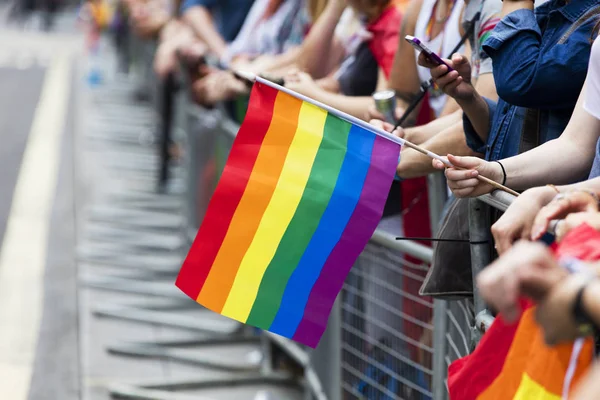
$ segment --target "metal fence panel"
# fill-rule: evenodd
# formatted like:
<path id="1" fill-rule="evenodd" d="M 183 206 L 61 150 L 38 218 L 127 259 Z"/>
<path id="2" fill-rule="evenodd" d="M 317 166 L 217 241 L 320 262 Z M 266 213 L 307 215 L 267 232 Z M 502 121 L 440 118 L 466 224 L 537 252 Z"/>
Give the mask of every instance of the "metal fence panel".
<path id="1" fill-rule="evenodd" d="M 350 272 L 343 289 L 341 305 L 342 316 L 341 327 L 342 355 L 342 387 L 344 399 L 364 399 L 383 400 L 400 399 L 423 400 L 432 398 L 432 356 L 433 352 L 432 333 L 433 304 L 431 299 L 419 296 L 418 292 L 427 270 L 427 264 L 410 261 L 398 250 L 372 240 L 365 249 Z M 396 228 L 401 229 L 400 219 L 394 219 Z"/>

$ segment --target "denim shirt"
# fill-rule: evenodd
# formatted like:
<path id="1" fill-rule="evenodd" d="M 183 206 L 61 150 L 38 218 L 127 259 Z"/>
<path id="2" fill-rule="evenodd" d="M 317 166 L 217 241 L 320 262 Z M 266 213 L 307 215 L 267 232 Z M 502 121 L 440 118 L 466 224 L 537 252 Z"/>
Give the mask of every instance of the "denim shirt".
<path id="1" fill-rule="evenodd" d="M 540 110 L 539 124 L 540 144 L 560 136 L 570 118 L 585 80 L 591 48 L 591 32 L 597 20 L 594 16 L 600 13 L 599 0 L 572 0 L 566 4 L 561 0 L 551 0 L 532 11 L 524 9 L 515 11 L 505 16 L 482 46 L 493 60 L 493 72 L 499 98 L 497 103 L 486 99 L 490 112 L 490 128 L 487 143 L 482 141 L 465 115 L 463 120 L 467 144 L 475 151 L 484 154 L 487 160 L 503 159 L 518 154 L 525 115 L 527 108 Z"/>

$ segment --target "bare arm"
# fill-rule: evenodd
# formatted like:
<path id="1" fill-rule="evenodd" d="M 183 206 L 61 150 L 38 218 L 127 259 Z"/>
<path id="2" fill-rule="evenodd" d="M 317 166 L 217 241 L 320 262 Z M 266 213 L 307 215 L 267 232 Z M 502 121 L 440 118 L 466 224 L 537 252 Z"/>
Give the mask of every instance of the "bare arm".
<path id="1" fill-rule="evenodd" d="M 389 86 L 403 97 L 407 98 L 419 92 L 420 86 L 415 58 L 414 50 L 403 38 L 407 35 L 414 35 L 417 20 L 422 4 L 422 0 L 413 0 L 410 4 L 403 18 L 399 36 L 400 37 L 391 72 L 389 82 Z M 404 108 L 411 102 L 403 99 L 400 105 Z"/>
<path id="2" fill-rule="evenodd" d="M 594 156 L 597 141 L 600 136 L 600 121 L 591 115 L 583 109 L 583 101 L 586 89 L 584 86 L 572 116 L 562 135 L 558 138 L 547 142 L 525 153 L 502 161 L 507 173 L 507 185 L 514 188 L 523 189 L 535 186 L 539 186 L 549 183 L 566 184 L 586 178 L 589 173 Z"/>
<path id="3" fill-rule="evenodd" d="M 300 47 L 296 46 L 281 54 L 277 55 L 262 55 L 247 63 L 234 61 L 232 64 L 232 68 L 243 70 L 257 74 L 263 73 L 274 76 L 282 76 L 295 66 L 301 51 Z"/>
<path id="4" fill-rule="evenodd" d="M 600 135 L 600 121 L 583 110 L 583 103 L 586 90 L 585 84 L 566 129 L 559 138 L 549 141 L 531 150 L 516 156 L 501 161 L 506 172 L 506 185 L 516 190 L 545 185 L 549 183 L 560 184 L 567 184 L 585 179 L 589 173 L 594 157 L 596 144 Z M 443 164 L 434 159 L 433 164 L 438 169 L 446 169 L 446 175 L 449 186 L 457 196 L 464 197 L 477 196 L 491 191 L 493 186 L 479 182 L 476 176 L 481 175 L 489 178 L 497 182 L 503 182 L 504 175 L 500 164 L 470 157 L 449 157 L 449 161 L 460 169 L 450 168 L 445 168 Z"/>
<path id="5" fill-rule="evenodd" d="M 322 78 L 331 72 L 341 61 L 344 54 L 344 50 L 342 44 L 337 41 L 335 37 L 335 30 L 345 7 L 344 2 L 336 0 L 330 0 L 327 5 L 326 8 L 310 30 L 302 45 L 297 61 L 298 68 L 308 73 L 316 79 Z"/>
<path id="6" fill-rule="evenodd" d="M 462 123 L 462 111 L 456 111 L 453 113 L 442 116 L 424 125 L 407 128 L 404 129 L 406 139 L 415 144 L 423 144 L 449 127 L 457 123 Z"/>
<path id="7" fill-rule="evenodd" d="M 183 16 L 185 22 L 192 28 L 195 33 L 209 48 L 213 52 L 220 58 L 223 56 L 227 48 L 227 45 L 225 41 L 218 32 L 213 22 L 213 18 L 208 9 L 202 6 L 194 6 L 186 11 Z"/>

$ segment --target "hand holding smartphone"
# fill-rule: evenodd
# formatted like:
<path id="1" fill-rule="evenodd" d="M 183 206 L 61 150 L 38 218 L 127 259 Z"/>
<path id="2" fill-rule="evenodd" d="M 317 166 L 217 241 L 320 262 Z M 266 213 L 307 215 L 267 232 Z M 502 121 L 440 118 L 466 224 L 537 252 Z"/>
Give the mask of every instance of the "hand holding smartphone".
<path id="1" fill-rule="evenodd" d="M 410 35 L 406 35 L 405 40 L 414 48 L 418 51 L 422 52 L 434 63 L 438 65 L 444 65 L 448 68 L 448 72 L 455 70 L 452 67 L 442 60 L 442 58 L 440 57 L 426 46 L 418 39 Z"/>

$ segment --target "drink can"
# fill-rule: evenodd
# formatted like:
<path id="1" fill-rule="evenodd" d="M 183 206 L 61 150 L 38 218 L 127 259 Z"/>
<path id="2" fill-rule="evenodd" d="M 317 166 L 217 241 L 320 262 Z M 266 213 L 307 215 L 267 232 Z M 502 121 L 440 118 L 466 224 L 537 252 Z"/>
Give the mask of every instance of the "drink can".
<path id="1" fill-rule="evenodd" d="M 396 102 L 396 98 L 394 90 L 384 90 L 376 92 L 372 95 L 377 110 L 384 115 L 386 122 L 393 124 L 395 124 L 396 120 L 395 116 Z"/>

